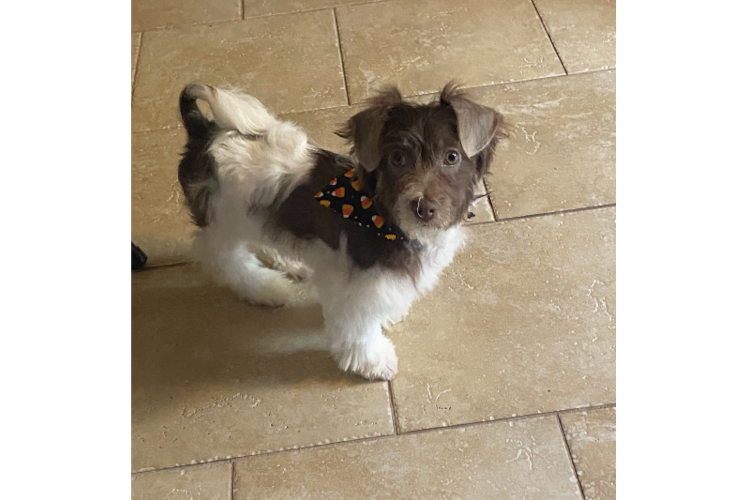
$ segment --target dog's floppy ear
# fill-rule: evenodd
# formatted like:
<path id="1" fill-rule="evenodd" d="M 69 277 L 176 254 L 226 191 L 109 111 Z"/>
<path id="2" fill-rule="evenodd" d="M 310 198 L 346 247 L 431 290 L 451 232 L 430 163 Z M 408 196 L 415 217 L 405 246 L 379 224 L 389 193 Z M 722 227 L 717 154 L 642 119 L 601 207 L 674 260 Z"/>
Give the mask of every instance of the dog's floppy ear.
<path id="1" fill-rule="evenodd" d="M 493 109 L 476 103 L 466 98 L 462 92 L 458 91 L 456 83 L 450 82 L 443 89 L 440 96 L 440 104 L 452 107 L 457 117 L 459 139 L 462 147 L 469 157 L 473 157 L 483 150 L 496 139 L 506 136 L 503 117 Z"/>
<path id="2" fill-rule="evenodd" d="M 390 108 L 402 101 L 402 96 L 395 86 L 387 88 L 368 101 L 368 107 L 355 115 L 339 130 L 334 133 L 349 141 L 352 146 L 351 152 L 355 154 L 361 164 L 366 171 L 373 171 L 378 165 L 381 159 L 380 143 L 381 135 Z"/>

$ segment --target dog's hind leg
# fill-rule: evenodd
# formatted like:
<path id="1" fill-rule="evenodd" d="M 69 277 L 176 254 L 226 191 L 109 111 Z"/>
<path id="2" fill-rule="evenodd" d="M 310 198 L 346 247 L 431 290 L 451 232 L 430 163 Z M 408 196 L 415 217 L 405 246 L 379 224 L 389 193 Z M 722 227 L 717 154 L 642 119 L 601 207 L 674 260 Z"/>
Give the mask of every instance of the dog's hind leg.
<path id="1" fill-rule="evenodd" d="M 205 270 L 219 283 L 229 287 L 242 298 L 252 303 L 270 306 L 278 306 L 288 304 L 295 301 L 300 291 L 297 286 L 280 272 L 264 266 L 260 260 L 247 247 L 244 242 L 222 238 L 213 232 L 209 226 L 199 232 L 195 240 L 195 254 Z"/>
<path id="2" fill-rule="evenodd" d="M 311 270 L 303 263 L 297 259 L 290 257 L 279 252 L 274 247 L 262 246 L 254 250 L 257 256 L 266 266 L 281 272 L 291 279 L 299 282 L 308 280 L 311 274 Z"/>

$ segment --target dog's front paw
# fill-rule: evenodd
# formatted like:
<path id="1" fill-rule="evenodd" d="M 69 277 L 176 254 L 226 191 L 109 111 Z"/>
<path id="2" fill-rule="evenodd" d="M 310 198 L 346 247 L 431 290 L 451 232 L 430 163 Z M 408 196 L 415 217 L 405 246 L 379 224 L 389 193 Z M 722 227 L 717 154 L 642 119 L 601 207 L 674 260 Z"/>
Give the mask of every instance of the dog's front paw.
<path id="1" fill-rule="evenodd" d="M 341 370 L 355 373 L 370 380 L 390 380 L 398 372 L 398 360 L 392 342 L 384 336 L 380 337 L 373 341 L 348 346 L 342 349 L 338 353 L 334 353 Z"/>

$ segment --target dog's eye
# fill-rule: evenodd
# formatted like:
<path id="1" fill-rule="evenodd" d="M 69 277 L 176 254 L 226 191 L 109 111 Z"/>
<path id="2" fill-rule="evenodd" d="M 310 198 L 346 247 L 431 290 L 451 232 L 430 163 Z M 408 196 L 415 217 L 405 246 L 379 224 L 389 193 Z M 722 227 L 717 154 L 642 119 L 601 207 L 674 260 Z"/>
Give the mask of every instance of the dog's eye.
<path id="1" fill-rule="evenodd" d="M 402 153 L 398 151 L 395 151 L 390 154 L 389 158 L 390 162 L 393 166 L 397 166 L 400 167 L 405 165 L 406 161 L 405 157 Z"/>
<path id="2" fill-rule="evenodd" d="M 461 157 L 460 153 L 456 150 L 451 150 L 446 153 L 444 160 L 444 164 L 451 166 L 458 164 L 460 161 Z"/>

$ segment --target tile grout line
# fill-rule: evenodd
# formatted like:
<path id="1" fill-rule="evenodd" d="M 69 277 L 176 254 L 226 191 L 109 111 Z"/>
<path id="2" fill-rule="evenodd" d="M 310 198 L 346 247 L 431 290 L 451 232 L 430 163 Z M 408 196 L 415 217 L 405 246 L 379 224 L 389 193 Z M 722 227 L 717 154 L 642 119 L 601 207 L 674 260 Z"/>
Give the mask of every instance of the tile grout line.
<path id="1" fill-rule="evenodd" d="M 460 89 L 467 91 L 485 89 L 491 87 L 497 87 L 548 80 L 557 78 L 561 79 L 564 78 L 611 71 L 615 71 L 616 67 L 610 67 L 578 72 L 567 74 L 557 74 L 519 80 L 510 80 L 502 82 L 480 84 L 472 86 L 460 86 Z M 278 116 L 293 114 L 297 114 L 322 110 L 327 110 L 348 107 L 344 105 L 334 106 L 304 110 L 292 111 L 282 113 L 278 113 Z M 441 91 L 437 90 L 429 91 L 418 94 L 410 94 L 402 96 L 405 99 L 410 99 L 427 96 L 438 96 Z M 366 103 L 366 99 L 349 104 L 352 106 L 361 105 Z"/>
<path id="2" fill-rule="evenodd" d="M 489 187 L 486 181 L 485 174 L 482 181 L 486 195 L 485 197 L 487 200 L 491 211 L 492 221 L 487 221 L 483 223 L 487 223 L 496 222 L 498 218 L 496 209 L 492 200 L 491 199 L 491 192 L 489 191 Z"/>
<path id="3" fill-rule="evenodd" d="M 518 220 L 541 217 L 580 212 L 607 208 L 616 207 L 616 202 L 613 203 L 584 207 L 560 210 L 549 212 L 530 214 L 504 218 L 497 218 L 496 222 L 508 222 Z M 487 222 L 478 224 L 488 224 Z"/>
<path id="4" fill-rule="evenodd" d="M 607 403 L 605 404 L 559 410 L 533 414 L 529 414 L 474 422 L 470 422 L 439 427 L 435 427 L 402 432 L 398 434 L 388 434 L 376 436 L 360 437 L 354 439 L 344 438 L 338 441 L 316 445 L 307 445 L 294 447 L 287 447 L 281 450 L 275 450 L 267 452 L 260 452 L 228 458 L 208 461 L 192 464 L 183 464 L 165 467 L 149 469 L 131 472 L 131 476 L 142 474 L 148 474 L 162 471 L 196 467 L 225 462 L 235 463 L 236 460 L 250 459 L 254 457 L 259 457 L 322 448 L 349 443 L 368 442 L 377 440 L 392 439 L 403 436 L 434 432 L 446 430 L 488 425 L 499 422 L 509 422 L 550 416 L 556 414 L 577 413 L 585 411 L 592 411 L 615 407 L 617 403 Z"/>
<path id="5" fill-rule="evenodd" d="M 392 416 L 393 428 L 395 435 L 401 434 L 401 431 L 399 427 L 398 417 L 398 413 L 394 401 L 394 394 L 393 390 L 392 381 L 388 380 L 387 382 L 388 386 L 388 391 L 390 407 Z"/>
<path id="6" fill-rule="evenodd" d="M 522 80 L 509 81 L 496 83 L 481 84 L 473 86 L 461 86 L 460 89 L 466 91 L 486 89 L 492 87 L 497 87 L 541 81 L 559 78 L 562 79 L 571 76 L 572 77 L 611 71 L 616 71 L 615 67 L 610 68 L 604 68 L 567 74 L 550 75 Z M 356 106 L 366 104 L 366 99 L 348 105 L 341 105 L 303 110 L 291 111 L 277 114 L 278 118 L 294 114 L 310 113 L 317 111 L 324 111 Z M 427 96 L 439 96 L 440 90 L 430 92 L 426 92 L 419 94 L 411 94 L 402 96 L 405 99 L 410 99 Z M 139 131 L 133 133 L 147 132 L 145 131 Z M 152 129 L 155 130 L 163 130 L 161 129 Z"/>
<path id="7" fill-rule="evenodd" d="M 134 68 L 133 68 L 131 96 L 131 109 L 134 101 L 134 91 L 136 87 L 138 77 L 138 73 L 139 65 L 141 58 L 141 51 L 143 42 L 144 32 L 139 32 Z"/>
<path id="8" fill-rule="evenodd" d="M 258 15 L 248 18 L 252 19 L 293 14 L 297 14 L 321 11 L 322 10 L 327 10 L 331 8 L 350 7 L 364 5 L 383 3 L 388 3 L 395 0 L 365 0 L 357 2 L 340 4 L 336 4 L 331 6 L 314 8 L 283 12 L 278 12 Z"/>
<path id="9" fill-rule="evenodd" d="M 344 87 L 346 98 L 347 106 L 351 105 L 350 93 L 346 75 L 345 62 L 342 50 L 342 41 L 340 35 L 339 23 L 337 15 L 337 8 L 332 8 L 333 15 L 336 34 L 336 40 L 343 79 Z"/>
<path id="10" fill-rule="evenodd" d="M 586 500 L 586 496 L 573 459 L 571 449 L 567 439 L 559 413 L 556 413 L 556 418 L 558 425 L 559 429 L 561 433 L 567 455 L 573 471 L 582 500 Z"/>
<path id="11" fill-rule="evenodd" d="M 234 472 L 235 467 L 235 463 L 233 459 L 231 459 L 230 462 L 229 486 L 229 500 L 233 500 L 234 498 L 234 488 L 235 470 Z"/>
<path id="12" fill-rule="evenodd" d="M 202 21 L 173 25 L 168 25 L 145 29 L 137 31 L 131 31 L 131 33 L 139 33 L 177 29 L 227 23 L 247 20 L 267 18 L 271 17 L 289 15 L 302 14 L 327 10 L 338 7 L 347 7 L 380 3 L 388 3 L 396 0 L 381 0 L 363 1 L 354 3 L 338 5 L 334 7 L 323 7 L 293 11 L 254 15 L 247 18 L 243 0 L 239 0 L 240 4 L 239 14 L 242 16 L 238 19 L 224 19 L 208 21 Z"/>
<path id="13" fill-rule="evenodd" d="M 616 203 L 601 205 L 561 210 L 552 212 L 524 215 L 491 221 L 475 222 L 468 224 L 471 226 L 482 226 L 513 221 L 533 218 L 567 214 L 568 213 L 574 213 L 607 208 L 616 207 Z"/>
<path id="14" fill-rule="evenodd" d="M 159 269 L 163 270 L 163 269 L 182 266 L 189 266 L 194 265 L 199 263 L 195 260 L 189 260 L 182 262 L 170 263 L 148 266 L 142 268 L 135 271 L 132 271 L 133 275 L 152 271 Z"/>
<path id="15" fill-rule="evenodd" d="M 552 416 L 562 413 L 573 413 L 587 411 L 592 411 L 614 407 L 617 403 L 609 403 L 605 404 L 589 406 L 587 407 L 559 410 L 507 417 L 497 418 L 480 421 L 449 425 L 438 427 L 429 428 L 410 431 L 402 431 L 399 435 L 403 436 L 448 429 L 455 429 L 465 427 L 470 427 L 497 422 L 510 422 L 529 419 Z"/>
<path id="16" fill-rule="evenodd" d="M 166 25 L 140 30 L 141 33 L 157 32 L 162 31 L 181 30 L 185 29 L 205 26 L 210 27 L 214 25 L 231 23 L 232 22 L 241 22 L 245 19 L 238 18 L 240 19 L 224 19 L 208 21 L 189 23 L 174 25 Z"/>
<path id="17" fill-rule="evenodd" d="M 617 70 L 615 65 L 612 66 L 604 67 L 593 69 L 577 71 L 573 71 L 569 73 L 568 72 L 568 76 L 572 76 L 585 74 L 590 73 L 595 73 L 605 71 L 613 71 Z"/>
<path id="18" fill-rule="evenodd" d="M 578 72 L 570 74 L 551 75 L 537 78 L 522 80 L 483 84 L 471 87 L 461 87 L 461 89 L 468 91 L 486 89 L 490 87 L 496 87 L 534 82 L 558 78 L 563 78 L 580 76 L 590 74 L 615 71 L 617 68 L 607 68 Z M 280 119 L 286 119 L 290 115 L 342 109 L 365 104 L 365 100 L 347 105 L 337 105 L 310 109 L 296 110 L 280 113 L 272 112 Z M 139 134 L 169 130 L 178 130 L 183 129 L 183 125 L 177 124 L 141 130 L 131 131 L 131 134 Z M 435 96 L 440 95 L 438 91 L 403 96 L 405 99 L 409 99 L 426 96 Z"/>
<path id="19" fill-rule="evenodd" d="M 569 74 L 561 57 L 555 45 L 548 29 L 535 3 L 535 0 L 530 0 L 530 1 L 534 8 L 537 16 L 543 27 L 548 39 L 552 46 L 556 55 L 567 76 Z"/>

